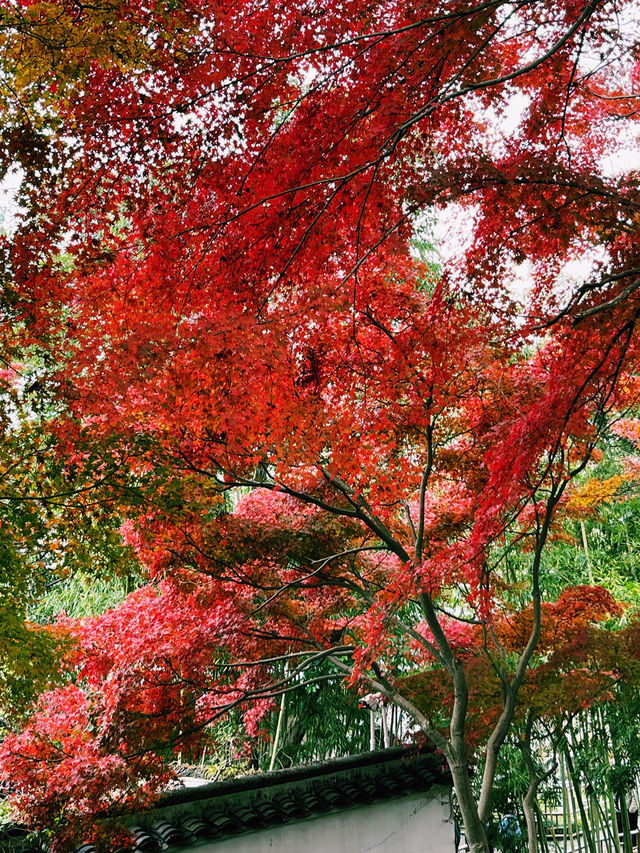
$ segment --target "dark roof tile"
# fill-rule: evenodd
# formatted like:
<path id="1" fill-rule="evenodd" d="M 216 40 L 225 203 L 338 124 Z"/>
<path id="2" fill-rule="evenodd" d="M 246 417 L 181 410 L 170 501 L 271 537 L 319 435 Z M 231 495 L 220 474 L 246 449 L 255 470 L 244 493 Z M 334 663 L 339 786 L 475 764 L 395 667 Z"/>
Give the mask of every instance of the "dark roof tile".
<path id="1" fill-rule="evenodd" d="M 143 851 L 143 853 L 152 853 L 162 847 L 161 842 L 151 834 L 149 832 L 138 826 L 130 826 L 129 828 L 133 837 L 136 850 Z"/>
<path id="2" fill-rule="evenodd" d="M 184 840 L 192 843 L 202 838 L 206 838 L 211 834 L 209 826 L 198 816 L 194 815 L 190 815 L 183 818 L 180 822 L 180 827 Z"/>
<path id="3" fill-rule="evenodd" d="M 256 811 L 261 817 L 265 825 L 272 823 L 278 823 L 283 822 L 288 819 L 283 813 L 281 809 L 277 808 L 274 802 L 270 801 L 260 801 L 253 804 L 253 806 Z"/>
<path id="4" fill-rule="evenodd" d="M 212 829 L 215 830 L 216 835 L 227 834 L 231 834 L 235 832 L 238 826 L 238 820 L 232 818 L 224 812 L 218 811 L 207 814 L 207 821 Z"/>
<path id="5" fill-rule="evenodd" d="M 152 824 L 152 832 L 161 839 L 162 844 L 168 846 L 176 843 L 182 840 L 183 834 L 178 826 L 167 821 L 160 821 Z M 80 851 L 76 851 L 76 853 L 80 853 Z"/>

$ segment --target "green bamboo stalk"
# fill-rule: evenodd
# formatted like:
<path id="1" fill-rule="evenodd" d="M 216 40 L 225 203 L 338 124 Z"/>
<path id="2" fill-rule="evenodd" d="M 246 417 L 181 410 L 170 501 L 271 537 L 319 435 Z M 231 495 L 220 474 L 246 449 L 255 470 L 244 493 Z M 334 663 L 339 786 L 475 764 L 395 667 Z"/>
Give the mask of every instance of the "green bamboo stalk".
<path id="1" fill-rule="evenodd" d="M 538 836 L 540 844 L 541 853 L 549 853 L 549 848 L 547 836 L 547 828 L 545 816 L 542 812 L 536 799 L 533 805 L 535 813 L 538 830 Z"/>
<path id="2" fill-rule="evenodd" d="M 601 835 L 607 839 L 608 850 L 615 850 L 619 851 L 619 840 L 617 846 L 616 843 L 617 832 L 613 831 L 611 823 L 608 819 L 605 810 L 605 808 L 597 797 L 593 797 L 594 804 L 598 811 L 599 821 L 603 828 Z M 615 821 L 615 804 L 614 806 L 614 822 L 613 826 L 616 826 Z M 605 806 L 609 803 L 605 800 Z M 605 791 L 605 799 L 607 794 Z"/>
<path id="3" fill-rule="evenodd" d="M 565 756 L 567 763 L 567 768 L 574 792 L 580 813 L 582 824 L 582 829 L 590 853 L 599 853 L 596 849 L 588 819 L 582 795 L 568 745 L 565 745 Z"/>
<path id="4" fill-rule="evenodd" d="M 567 772 L 567 789 L 570 797 L 571 831 L 571 849 L 578 851 L 580 850 L 580 834 L 578 830 L 578 810 L 573 786 L 570 781 L 568 771 Z"/>
<path id="5" fill-rule="evenodd" d="M 614 843 L 615 853 L 621 853 L 621 848 L 618 830 L 617 827 L 617 818 L 615 804 L 615 797 L 611 785 L 608 786 L 607 795 L 608 803 L 610 811 L 611 819 L 612 832 Z"/>
<path id="6" fill-rule="evenodd" d="M 591 821 L 591 825 L 594 842 L 601 853 L 601 833 L 599 815 L 598 805 L 594 796 L 591 792 L 588 797 L 589 813 Z"/>
<path id="7" fill-rule="evenodd" d="M 630 831 L 630 827 L 626 803 L 625 792 L 620 792 L 618 796 L 620 803 L 620 809 L 623 832 L 623 847 L 624 853 L 633 853 L 633 845 Z"/>
<path id="8" fill-rule="evenodd" d="M 571 833 L 571 824 L 567 822 L 571 820 L 571 813 L 570 800 L 568 791 L 567 778 L 564 757 L 560 753 L 559 760 L 561 777 L 563 809 L 562 808 L 563 822 L 563 853 L 568 853 L 568 844 Z"/>
<path id="9" fill-rule="evenodd" d="M 269 772 L 273 771 L 274 767 L 281 734 L 286 702 L 286 693 L 282 693 L 276 729 L 270 761 L 269 766 Z"/>
<path id="10" fill-rule="evenodd" d="M 607 829 L 609 837 L 612 843 L 611 850 L 615 853 L 621 853 L 621 848 L 617 825 L 617 819 L 615 805 L 615 798 L 609 775 L 605 773 L 607 781 L 606 789 L 604 792 L 604 807 L 601 809 L 602 813 L 602 820 Z M 601 704 L 595 708 L 595 719 L 597 720 L 598 732 L 598 739 L 603 751 L 603 762 L 610 766 L 610 760 L 613 750 L 610 734 L 605 723 Z M 608 807 L 609 813 L 609 820 L 605 812 L 605 807 Z"/>

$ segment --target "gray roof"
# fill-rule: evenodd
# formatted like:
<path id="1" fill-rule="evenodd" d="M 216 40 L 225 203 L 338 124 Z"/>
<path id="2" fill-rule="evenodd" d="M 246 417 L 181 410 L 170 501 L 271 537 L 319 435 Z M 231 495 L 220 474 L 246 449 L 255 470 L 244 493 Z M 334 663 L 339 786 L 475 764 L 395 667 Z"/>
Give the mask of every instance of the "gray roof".
<path id="1" fill-rule="evenodd" d="M 312 816 L 402 796 L 409 793 L 425 792 L 434 787 L 451 789 L 451 780 L 441 758 L 432 752 L 399 747 L 263 774 L 258 774 L 169 791 L 151 810 L 126 817 L 138 852 L 147 853 L 175 846 L 185 847 L 207 840 L 215 840 Z M 44 850 L 38 843 L 28 844 L 24 831 L 15 827 L 7 829 L 17 842 L 22 833 L 23 843 L 17 845 L 23 853 Z M 75 853 L 94 853 L 93 844 L 81 845 Z"/>

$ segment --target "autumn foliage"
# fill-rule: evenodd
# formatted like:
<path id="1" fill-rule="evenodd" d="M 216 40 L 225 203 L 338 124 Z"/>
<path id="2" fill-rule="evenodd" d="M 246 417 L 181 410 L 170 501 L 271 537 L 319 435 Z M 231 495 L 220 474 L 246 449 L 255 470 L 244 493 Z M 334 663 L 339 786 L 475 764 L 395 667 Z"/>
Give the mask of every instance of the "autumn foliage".
<path id="1" fill-rule="evenodd" d="M 473 853 L 487 850 L 485 831 L 497 755 L 520 708 L 551 682 L 549 662 L 582 668 L 585 703 L 618 677 L 604 657 L 584 658 L 601 621 L 618 610 L 603 590 L 569 591 L 554 604 L 541 602 L 545 550 L 574 479 L 584 469 L 613 419 L 637 404 L 639 174 L 621 160 L 626 140 L 637 133 L 637 7 L 631 2 L 490 3 L 348 2 L 185 3 L 101 2 L 90 5 L 27 1 L 4 4 L 3 61 L 10 81 L 1 159 L 22 164 L 21 215 L 4 247 L 11 281 L 11 309 L 25 345 L 43 354 L 40 380 L 58 402 L 46 423 L 66 478 L 75 483 L 97 469 L 90 488 L 124 520 L 121 533 L 155 583 L 100 619 L 67 627 L 79 646 L 67 665 L 76 683 L 46 696 L 25 730 L 6 742 L 4 759 L 36 824 L 62 813 L 67 841 L 92 810 L 115 810 L 165 783 L 159 757 L 233 704 L 257 716 L 284 687 L 277 670 L 310 680 L 320 659 L 356 688 L 379 691 L 406 711 L 448 759 Z M 425 705 L 403 676 L 419 664 L 445 675 L 448 720 Z M 468 747 L 481 729 L 469 715 L 483 718 L 483 792 L 475 803 L 469 779 Z M 528 556 L 527 583 L 513 592 L 505 562 L 514 551 Z M 46 765 L 62 742 L 57 783 L 49 789 Z M 473 686 L 476 663 L 501 688 Z M 113 781 L 105 791 L 93 783 L 103 771 Z M 20 755 L 41 756 L 28 771 Z"/>
<path id="2" fill-rule="evenodd" d="M 170 580 L 136 591 L 121 605 L 102 616 L 79 621 L 61 621 L 56 629 L 76 639 L 64 665 L 73 682 L 43 694 L 35 711 L 19 734 L 6 738 L 2 746 L 2 767 L 9 778 L 20 781 L 14 803 L 35 827 L 58 823 L 57 846 L 76 843 L 78 838 L 100 840 L 108 829 L 124 831 L 118 815 L 149 805 L 175 778 L 166 759 L 174 752 L 187 753 L 202 741 L 206 728 L 236 708 L 249 734 L 258 735 L 263 715 L 273 707 L 273 696 L 288 685 L 279 666 L 239 666 L 239 657 L 256 660 L 295 647 L 293 636 L 300 632 L 299 613 L 282 603 L 275 618 L 257 625 L 236 585 L 225 599 L 215 582 L 200 575 L 194 579 Z M 618 682 L 635 683 L 639 670 L 637 622 L 619 631 L 605 630 L 601 624 L 621 614 L 620 607 L 602 587 L 568 588 L 557 601 L 543 605 L 542 632 L 536 654 L 520 692 L 516 722 L 532 715 L 547 721 L 570 720 L 580 709 L 609 696 Z M 445 623 L 446 637 L 465 667 L 470 688 L 466 743 L 472 756 L 491 731 L 501 710 L 500 683 L 486 650 L 509 657 L 518 656 L 530 632 L 531 611 L 509 612 L 506 608 L 493 622 L 491 639 L 487 640 L 485 627 L 451 619 Z M 387 642 L 388 655 L 378 644 L 378 660 L 384 662 L 387 679 L 445 731 L 453 699 L 446 672 L 420 643 L 406 644 L 401 660 Z M 324 601 L 324 641 L 336 628 L 326 591 L 306 594 L 306 611 L 321 594 Z M 347 628 L 350 640 L 368 643 L 371 626 L 352 617 Z M 289 659 L 292 672 L 302 676 L 309 670 L 309 657 L 323 657 L 308 642 L 309 654 Z M 323 608 L 315 606 L 318 635 Z M 425 625 L 416 629 L 433 642 Z"/>

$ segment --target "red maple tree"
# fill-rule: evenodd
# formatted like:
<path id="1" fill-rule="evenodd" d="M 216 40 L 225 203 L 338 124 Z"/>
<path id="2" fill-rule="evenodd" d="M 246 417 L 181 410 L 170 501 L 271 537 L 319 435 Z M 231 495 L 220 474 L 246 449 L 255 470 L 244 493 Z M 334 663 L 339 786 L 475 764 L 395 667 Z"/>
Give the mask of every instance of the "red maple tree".
<path id="1" fill-rule="evenodd" d="M 639 191 L 637 173 L 607 165 L 621 151 L 621 125 L 635 133 L 637 69 L 634 4 L 624 3 L 625 27 L 616 26 L 608 2 L 433 4 L 390 2 L 219 4 L 204 0 L 159 10 L 134 1 L 75 8 L 57 2 L 19 3 L 9 11 L 3 50 L 16 88 L 39 117 L 27 126 L 20 110 L 8 130 L 6 151 L 24 161 L 24 213 L 11 247 L 11 263 L 28 339 L 51 350 L 65 413 L 52 426 L 66 446 L 70 474 L 108 437 L 110 454 L 122 454 L 136 484 L 162 470 L 149 501 L 132 516 L 125 532 L 154 576 L 184 580 L 189 571 L 204 572 L 212 581 L 207 606 L 213 615 L 229 606 L 244 626 L 235 638 L 218 637 L 225 664 L 261 674 L 246 698 L 281 689 L 256 663 L 264 658 L 328 659 L 353 682 L 361 681 L 403 707 L 442 751 L 451 769 L 471 850 L 484 853 L 493 774 L 543 627 L 540 582 L 545 544 L 567 485 L 587 463 L 611 413 L 635 404 Z M 501 670 L 501 705 L 486 743 L 482 791 L 477 804 L 472 793 L 467 759 L 469 684 L 463 661 L 443 628 L 442 613 L 463 616 L 490 630 L 496 615 L 504 553 L 515 546 L 529 548 L 531 619 L 526 636 Z M 429 649 L 449 675 L 453 700 L 447 733 L 399 690 L 395 680 L 413 641 Z M 439 214 L 449 223 L 450 259 L 441 271 L 415 255 L 410 238 Z M 592 259 L 589 276 L 571 286 L 571 262 Z M 224 511 L 224 495 L 250 490 L 234 511 Z M 514 293 L 514 283 L 525 276 L 530 286 L 524 307 Z M 207 670 L 207 691 L 229 680 Z M 465 224 L 457 233 L 452 207 Z M 416 629 L 425 620 L 432 640 Z"/>

